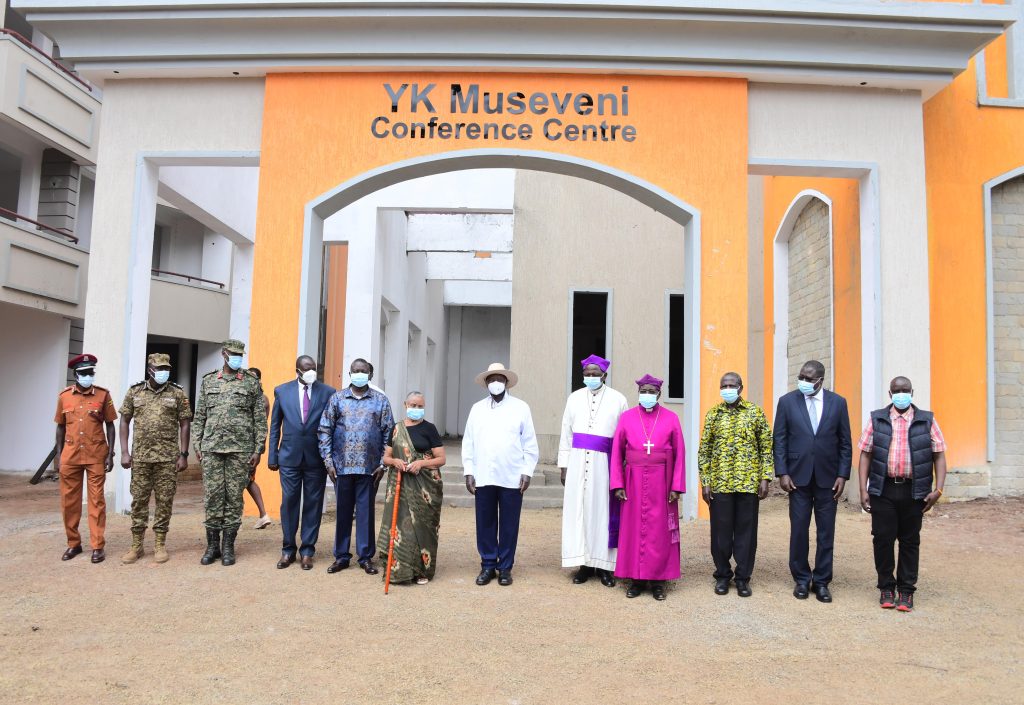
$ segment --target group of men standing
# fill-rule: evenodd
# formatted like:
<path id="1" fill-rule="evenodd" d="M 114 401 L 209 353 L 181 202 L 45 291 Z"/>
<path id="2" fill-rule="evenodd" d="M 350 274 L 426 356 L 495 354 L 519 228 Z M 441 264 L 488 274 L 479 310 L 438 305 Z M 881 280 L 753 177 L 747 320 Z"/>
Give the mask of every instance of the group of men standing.
<path id="1" fill-rule="evenodd" d="M 796 389 L 780 397 L 772 431 L 762 408 L 744 398 L 741 375 L 729 371 L 720 380 L 721 401 L 707 411 L 697 453 L 702 495 L 709 507 L 715 594 L 727 595 L 733 582 L 740 597 L 749 597 L 757 544 L 758 511 L 774 477 L 789 497 L 790 533 L 789 560 L 796 598 L 830 602 L 836 510 L 853 466 L 847 401 L 824 387 L 825 366 L 810 360 L 800 369 Z M 563 486 L 562 567 L 576 567 L 572 582 L 580 585 L 595 576 L 609 588 L 620 578 L 630 579 L 626 597 L 635 598 L 649 588 L 655 600 L 666 599 L 665 582 L 680 577 L 678 497 L 685 492 L 685 444 L 678 416 L 660 404 L 662 381 L 648 374 L 637 380 L 638 405 L 630 407 L 624 395 L 606 385 L 609 361 L 594 354 L 581 362 L 584 386 L 570 395 L 563 415 L 558 457 Z M 185 391 L 171 381 L 168 355 L 149 354 L 146 379 L 129 388 L 121 408 L 121 465 L 132 472 L 132 544 L 122 562 L 133 563 L 143 556 L 150 495 L 156 497 L 154 560 L 167 561 L 166 540 L 178 473 L 186 468 L 190 442 L 203 469 L 207 548 L 199 562 L 233 565 L 244 490 L 264 451 L 268 432 L 267 411 L 259 378 L 242 367 L 244 343 L 230 339 L 222 345 L 223 366 L 201 379 L 194 420 Z M 303 569 L 312 569 L 327 477 L 334 483 L 339 508 L 331 574 L 350 566 L 352 520 L 356 519 L 356 559 L 364 572 L 375 575 L 374 498 L 382 472 L 381 460 L 395 423 L 387 396 L 370 385 L 374 368 L 362 358 L 352 362 L 349 386 L 338 391 L 317 381 L 316 361 L 305 355 L 296 360 L 296 378 L 275 388 L 268 465 L 281 476 L 283 545 L 278 569 L 300 560 Z M 911 381 L 899 376 L 890 382 L 891 405 L 873 412 L 859 442 L 861 505 L 870 513 L 881 607 L 911 611 L 916 585 L 922 515 L 940 498 L 945 478 L 944 440 L 932 413 L 913 406 Z M 477 583 L 511 585 L 523 495 L 528 488 L 539 456 L 529 405 L 508 393 L 519 377 L 497 362 L 476 378 L 489 395 L 473 406 L 467 422 L 462 451 L 466 488 L 475 496 L 478 550 L 482 561 Z M 59 394 L 56 418 L 59 474 L 69 560 L 82 552 L 79 528 L 83 479 L 87 479 L 92 563 L 104 561 L 104 477 L 113 468 L 116 411 L 108 391 L 94 384 L 96 356 L 82 354 L 69 362 L 77 381 Z M 816 553 L 813 569 L 808 560 L 810 518 L 816 521 Z M 134 419 L 134 440 L 129 451 L 128 431 Z M 899 564 L 892 555 L 899 541 Z"/>

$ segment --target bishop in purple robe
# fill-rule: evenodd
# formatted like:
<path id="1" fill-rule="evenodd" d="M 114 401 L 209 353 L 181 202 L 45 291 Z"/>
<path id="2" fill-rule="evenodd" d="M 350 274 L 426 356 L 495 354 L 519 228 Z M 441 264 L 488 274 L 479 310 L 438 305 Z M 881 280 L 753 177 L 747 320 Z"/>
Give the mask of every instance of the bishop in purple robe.
<path id="1" fill-rule="evenodd" d="M 649 585 L 655 600 L 665 600 L 665 581 L 680 578 L 680 564 L 678 498 L 685 490 L 685 444 L 678 415 L 659 404 L 663 381 L 648 374 L 637 381 L 640 404 L 625 411 L 621 416 L 613 439 L 610 460 L 610 488 L 621 502 L 618 549 L 615 577 L 632 579 L 626 594 L 628 598 L 638 597 Z"/>

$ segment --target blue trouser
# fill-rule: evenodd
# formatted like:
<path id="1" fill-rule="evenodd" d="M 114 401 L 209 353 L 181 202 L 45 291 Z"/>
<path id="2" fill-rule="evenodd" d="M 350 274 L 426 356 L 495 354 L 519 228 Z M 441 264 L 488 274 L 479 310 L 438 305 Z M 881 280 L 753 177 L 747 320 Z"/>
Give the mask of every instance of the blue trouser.
<path id="1" fill-rule="evenodd" d="M 519 489 L 489 485 L 476 487 L 475 503 L 477 545 L 483 569 L 496 569 L 500 571 L 509 571 L 513 568 L 517 544 L 523 496 Z"/>
<path id="2" fill-rule="evenodd" d="M 373 527 L 374 523 L 374 496 L 372 475 L 365 475 L 338 475 L 335 484 L 337 503 L 337 519 L 334 552 L 335 559 L 339 561 L 350 561 L 352 557 L 351 549 L 351 536 L 353 515 L 355 511 L 358 558 L 359 563 L 371 560 L 376 550 Z"/>
<path id="3" fill-rule="evenodd" d="M 294 556 L 296 552 L 296 534 L 300 529 L 300 505 L 301 507 L 301 545 L 298 552 L 303 556 L 313 556 L 321 524 L 326 478 L 326 470 L 322 467 L 290 467 L 280 466 L 279 471 L 282 490 L 281 515 L 281 523 L 283 534 L 282 552 Z"/>
<path id="4" fill-rule="evenodd" d="M 789 565 L 795 582 L 802 585 L 807 585 L 811 582 L 826 586 L 831 582 L 833 575 L 833 549 L 837 504 L 830 487 L 819 487 L 812 478 L 811 483 L 803 487 L 797 487 L 789 496 L 789 510 L 791 529 Z M 809 542 L 809 531 L 812 509 L 814 514 L 817 538 L 815 565 L 812 573 L 808 560 Z"/>

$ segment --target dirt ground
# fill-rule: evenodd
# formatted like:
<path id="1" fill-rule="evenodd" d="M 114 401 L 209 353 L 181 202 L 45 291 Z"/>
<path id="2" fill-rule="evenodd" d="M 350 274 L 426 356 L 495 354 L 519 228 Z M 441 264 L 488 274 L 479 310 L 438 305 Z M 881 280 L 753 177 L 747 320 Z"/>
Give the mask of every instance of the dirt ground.
<path id="1" fill-rule="evenodd" d="M 595 581 L 575 587 L 559 564 L 560 510 L 524 511 L 513 587 L 473 584 L 478 567 L 471 510 L 445 508 L 437 578 L 427 586 L 400 586 L 384 597 L 380 579 L 354 569 L 328 576 L 334 517 L 325 519 L 315 570 L 275 569 L 281 538 L 278 524 L 257 532 L 248 518 L 239 538 L 237 566 L 199 566 L 203 543 L 199 482 L 182 483 L 169 538 L 170 563 L 152 564 L 152 535 L 147 533 L 147 557 L 131 567 L 118 562 L 130 541 L 128 517 L 108 516 L 107 562 L 92 566 L 86 553 L 67 563 L 58 560 L 65 544 L 54 483 L 30 487 L 24 475 L 0 475 L 0 695 L 2 703 L 501 703 L 505 704 L 602 702 L 743 703 L 808 702 L 853 703 L 1024 703 L 1024 572 L 1024 500 L 988 500 L 937 507 L 925 520 L 917 609 L 909 616 L 877 608 L 868 517 L 845 505 L 838 516 L 834 604 L 794 600 L 786 562 L 788 527 L 785 499 L 773 496 L 762 507 L 758 561 L 750 599 L 713 595 L 707 521 L 688 524 L 682 530 L 682 576 L 662 604 L 648 596 L 627 601 L 622 585 L 608 590 Z"/>

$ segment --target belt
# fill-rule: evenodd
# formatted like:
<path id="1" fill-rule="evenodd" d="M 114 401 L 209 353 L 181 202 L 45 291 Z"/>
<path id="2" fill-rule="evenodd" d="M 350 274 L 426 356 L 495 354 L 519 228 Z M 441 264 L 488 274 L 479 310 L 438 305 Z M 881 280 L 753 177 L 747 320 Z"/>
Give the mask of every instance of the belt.
<path id="1" fill-rule="evenodd" d="M 891 482 L 894 484 L 903 484 L 911 482 L 912 478 L 908 477 L 887 477 L 887 481 Z"/>

